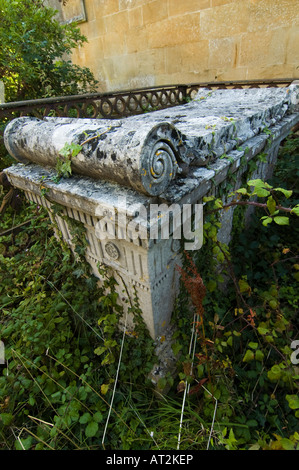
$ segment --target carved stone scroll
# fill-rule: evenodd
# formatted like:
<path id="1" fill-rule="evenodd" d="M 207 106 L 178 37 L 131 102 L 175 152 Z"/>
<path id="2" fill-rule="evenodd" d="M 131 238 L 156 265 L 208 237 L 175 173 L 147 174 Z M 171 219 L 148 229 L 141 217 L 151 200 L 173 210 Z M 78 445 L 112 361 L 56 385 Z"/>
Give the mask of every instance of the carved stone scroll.
<path id="1" fill-rule="evenodd" d="M 22 162 L 30 161 L 46 166 L 55 167 L 60 152 L 66 143 L 80 144 L 83 148 L 78 155 L 72 158 L 72 172 L 94 178 L 117 183 L 151 196 L 162 195 L 180 177 L 188 177 L 192 172 L 194 167 L 206 166 L 220 157 L 237 148 L 249 139 L 278 122 L 290 111 L 296 86 L 292 85 L 287 88 L 214 90 L 200 89 L 194 100 L 189 103 L 172 108 L 118 120 L 94 119 L 47 118 L 43 120 L 27 117 L 16 118 L 5 129 L 5 144 L 10 154 Z"/>
<path id="2" fill-rule="evenodd" d="M 24 117 L 13 120 L 7 127 L 5 133 L 5 144 L 11 155 L 21 162 L 30 161 L 54 168 L 61 151 L 66 143 L 73 143 L 81 145 L 82 149 L 78 155 L 72 158 L 72 169 L 74 173 L 90 176 L 96 179 L 111 181 L 133 188 L 140 192 L 152 195 L 161 194 L 180 171 L 179 162 L 184 159 L 184 149 L 179 131 L 172 125 L 166 122 L 162 122 L 158 124 L 133 122 L 125 119 L 121 121 L 51 118 L 40 120 L 36 118 Z"/>

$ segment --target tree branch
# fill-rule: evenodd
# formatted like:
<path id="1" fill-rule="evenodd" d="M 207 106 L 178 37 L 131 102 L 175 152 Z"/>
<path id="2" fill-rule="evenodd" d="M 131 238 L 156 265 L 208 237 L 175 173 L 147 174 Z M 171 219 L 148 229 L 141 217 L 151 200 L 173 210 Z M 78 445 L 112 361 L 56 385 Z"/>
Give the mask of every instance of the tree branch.
<path id="1" fill-rule="evenodd" d="M 233 202 L 223 205 L 223 206 L 213 210 L 207 212 L 206 215 L 217 212 L 220 210 L 228 208 L 234 206 L 238 205 L 241 206 L 252 206 L 267 209 L 267 204 L 265 203 L 260 203 L 252 201 L 231 201 Z M 290 213 L 292 212 L 292 208 L 288 208 L 283 206 L 277 205 L 276 205 L 275 209 Z"/>

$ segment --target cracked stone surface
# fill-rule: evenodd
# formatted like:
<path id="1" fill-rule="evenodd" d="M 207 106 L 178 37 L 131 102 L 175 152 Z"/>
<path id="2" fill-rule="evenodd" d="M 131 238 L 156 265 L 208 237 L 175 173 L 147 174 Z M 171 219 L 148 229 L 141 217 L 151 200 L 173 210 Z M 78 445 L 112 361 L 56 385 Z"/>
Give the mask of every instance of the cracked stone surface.
<path id="1" fill-rule="evenodd" d="M 193 101 L 184 105 L 117 120 L 95 119 L 48 118 L 42 119 L 23 117 L 13 120 L 6 128 L 4 136 L 6 146 L 10 154 L 17 160 L 23 162 L 29 161 L 53 168 L 65 143 L 73 143 L 82 145 L 82 149 L 77 156 L 72 158 L 72 173 L 89 176 L 97 180 L 111 181 L 145 194 L 154 196 L 164 194 L 177 179 L 194 179 L 194 168 L 208 165 L 224 155 L 238 148 L 245 142 L 278 123 L 292 110 L 298 94 L 299 85 L 292 85 L 287 88 L 277 88 L 214 90 L 201 89 Z"/>

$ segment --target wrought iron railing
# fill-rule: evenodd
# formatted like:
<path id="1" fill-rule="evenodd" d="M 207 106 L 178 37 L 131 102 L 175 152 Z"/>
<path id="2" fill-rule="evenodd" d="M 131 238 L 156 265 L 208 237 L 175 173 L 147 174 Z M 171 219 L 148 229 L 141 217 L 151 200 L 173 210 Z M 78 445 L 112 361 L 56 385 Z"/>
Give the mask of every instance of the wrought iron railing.
<path id="1" fill-rule="evenodd" d="M 15 117 L 24 116 L 34 116 L 40 118 L 47 116 L 52 116 L 86 118 L 106 118 L 113 119 L 133 115 L 183 104 L 194 98 L 199 89 L 203 87 L 213 89 L 276 87 L 280 87 L 289 86 L 293 79 L 279 79 L 273 80 L 234 81 L 218 82 L 205 82 L 183 85 L 185 84 L 156 87 L 114 92 L 98 93 L 31 100 L 19 102 L 11 102 L 0 105 L 0 119 L 9 120 Z"/>

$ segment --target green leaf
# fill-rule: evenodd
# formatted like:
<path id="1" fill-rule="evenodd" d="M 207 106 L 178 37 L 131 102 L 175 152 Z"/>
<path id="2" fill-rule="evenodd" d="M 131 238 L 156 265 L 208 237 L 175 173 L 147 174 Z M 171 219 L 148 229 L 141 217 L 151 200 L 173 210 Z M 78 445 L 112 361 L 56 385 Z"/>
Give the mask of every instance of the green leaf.
<path id="1" fill-rule="evenodd" d="M 172 349 L 175 356 L 178 354 L 182 347 L 181 343 L 179 342 L 174 342 L 176 343 L 172 344 Z"/>
<path id="2" fill-rule="evenodd" d="M 283 449 L 286 450 L 293 450 L 295 449 L 295 445 L 294 444 L 290 439 L 286 438 L 282 438 L 280 441 L 281 444 Z"/>
<path id="3" fill-rule="evenodd" d="M 250 180 L 247 182 L 248 186 L 253 186 L 254 188 L 252 195 L 256 195 L 259 197 L 266 197 L 270 195 L 270 193 L 269 189 L 273 188 L 267 183 L 259 179 L 254 179 L 256 180 Z"/>
<path id="4" fill-rule="evenodd" d="M 271 217 L 265 216 L 261 218 L 262 222 L 263 225 L 266 226 L 271 223 L 272 223 L 272 219 L 273 220 Z"/>
<path id="5" fill-rule="evenodd" d="M 72 157 L 74 157 L 78 155 L 82 149 L 82 146 L 81 145 L 72 143 L 70 148 Z"/>
<path id="6" fill-rule="evenodd" d="M 74 143 L 68 144 L 70 143 L 65 143 L 64 147 L 59 151 L 60 155 L 64 157 L 73 157 L 77 155 L 82 150 L 82 146 Z"/>
<path id="7" fill-rule="evenodd" d="M 0 416 L 0 421 L 2 421 L 2 422 L 5 426 L 9 426 L 11 424 L 13 417 L 13 415 L 9 413 L 1 413 Z"/>
<path id="8" fill-rule="evenodd" d="M 260 161 L 265 163 L 266 161 L 267 163 L 267 153 L 262 153 L 258 155 L 259 162 Z"/>
<path id="9" fill-rule="evenodd" d="M 93 420 L 98 423 L 102 422 L 103 420 L 103 416 L 101 412 L 96 412 L 93 416 Z"/>
<path id="10" fill-rule="evenodd" d="M 213 196 L 207 196 L 203 198 L 203 202 L 209 202 L 215 199 L 215 197 Z"/>
<path id="11" fill-rule="evenodd" d="M 91 414 L 87 412 L 85 413 L 81 416 L 79 420 L 80 424 L 85 424 L 91 421 Z"/>
<path id="12" fill-rule="evenodd" d="M 245 293 L 245 292 L 249 294 L 251 293 L 251 288 L 247 281 L 243 279 L 240 279 L 238 282 L 240 290 L 241 293 Z"/>
<path id="13" fill-rule="evenodd" d="M 275 219 L 274 220 L 276 224 L 281 225 L 289 225 L 289 218 L 287 217 L 281 216 L 277 216 L 273 218 Z"/>
<path id="14" fill-rule="evenodd" d="M 251 445 L 248 450 L 254 450 L 252 451 L 260 450 L 260 445 L 258 443 L 254 443 L 256 444 Z"/>
<path id="15" fill-rule="evenodd" d="M 255 359 L 260 362 L 262 362 L 264 358 L 264 354 L 261 350 L 257 350 L 255 353 Z"/>
<path id="16" fill-rule="evenodd" d="M 223 263 L 225 259 L 225 257 L 223 253 L 221 251 L 217 256 L 217 260 L 219 263 Z"/>
<path id="17" fill-rule="evenodd" d="M 107 347 L 105 346 L 101 346 L 97 348 L 94 351 L 94 352 L 96 355 L 100 355 L 107 351 Z"/>
<path id="18" fill-rule="evenodd" d="M 25 439 L 19 439 L 15 442 L 15 446 L 16 450 L 29 450 L 32 444 L 33 438 L 34 437 L 30 436 Z"/>
<path id="19" fill-rule="evenodd" d="M 167 383 L 167 381 L 165 377 L 163 377 L 159 379 L 158 382 L 158 387 L 161 391 L 162 390 L 166 387 Z"/>
<path id="20" fill-rule="evenodd" d="M 92 421 L 86 426 L 85 433 L 86 437 L 88 437 L 90 438 L 95 436 L 98 431 L 99 427 L 97 422 L 93 421 Z"/>
<path id="21" fill-rule="evenodd" d="M 283 193 L 284 194 L 286 198 L 290 198 L 293 193 L 293 191 L 291 190 L 287 190 L 283 188 L 275 188 L 275 191 L 279 191 Z"/>
<path id="22" fill-rule="evenodd" d="M 293 409 L 298 409 L 299 407 L 299 396 L 297 395 L 286 395 L 286 398 L 288 402 L 290 408 Z"/>
<path id="23" fill-rule="evenodd" d="M 60 149 L 59 154 L 64 157 L 68 157 L 70 153 L 70 144 L 66 142 L 63 147 L 63 148 Z"/>
<path id="24" fill-rule="evenodd" d="M 108 392 L 109 388 L 109 384 L 102 384 L 101 387 L 101 394 L 104 395 Z"/>
<path id="25" fill-rule="evenodd" d="M 279 380 L 279 379 L 281 376 L 282 371 L 278 365 L 274 365 L 271 369 L 272 370 L 268 371 L 267 375 L 270 380 L 275 381 Z"/>
<path id="26" fill-rule="evenodd" d="M 223 202 L 222 200 L 218 198 L 218 199 L 215 200 L 214 207 L 217 208 L 222 208 L 223 206 Z"/>
<path id="27" fill-rule="evenodd" d="M 254 352 L 252 350 L 247 350 L 243 358 L 243 362 L 250 362 L 255 359 Z"/>
<path id="28" fill-rule="evenodd" d="M 217 286 L 217 285 L 216 281 L 212 280 L 208 280 L 210 281 L 207 284 L 207 288 L 209 292 L 211 292 L 215 291 L 215 290 Z"/>
<path id="29" fill-rule="evenodd" d="M 248 190 L 247 192 L 246 188 L 240 188 L 234 192 L 239 193 L 244 195 L 247 195 L 248 194 Z"/>
<path id="30" fill-rule="evenodd" d="M 257 195 L 259 197 L 266 197 L 270 195 L 270 192 L 264 188 L 255 188 L 253 193 L 251 194 L 253 195 Z"/>
<path id="31" fill-rule="evenodd" d="M 35 398 L 31 396 L 30 395 L 28 402 L 32 407 L 35 403 Z"/>
<path id="32" fill-rule="evenodd" d="M 264 335 L 268 334 L 270 330 L 264 327 L 260 327 L 260 325 L 257 329 L 259 333 L 259 334 Z"/>
<path id="33" fill-rule="evenodd" d="M 268 196 L 270 197 L 267 200 L 267 206 L 269 211 L 271 215 L 275 212 L 276 208 L 276 202 L 272 196 Z"/>
<path id="34" fill-rule="evenodd" d="M 102 359 L 101 365 L 107 365 L 113 363 L 115 360 L 115 358 L 113 354 L 112 353 L 108 353 L 103 360 Z"/>
<path id="35" fill-rule="evenodd" d="M 260 179 L 256 179 L 254 180 L 250 180 L 247 182 L 248 186 L 252 186 L 258 188 L 266 188 L 271 189 L 272 187 L 272 186 L 265 182 Z"/>
<path id="36" fill-rule="evenodd" d="M 299 204 L 297 205 L 292 209 L 291 213 L 293 213 L 297 215 L 298 217 L 299 215 Z"/>
<path id="37" fill-rule="evenodd" d="M 234 435 L 233 428 L 230 429 L 228 440 L 227 438 L 226 441 L 226 445 L 225 447 L 229 450 L 234 450 L 237 443 L 238 442 Z"/>
<path id="38" fill-rule="evenodd" d="M 250 420 L 249 420 L 246 422 L 247 426 L 251 427 L 255 427 L 258 426 L 258 422 L 256 420 L 252 419 Z"/>

